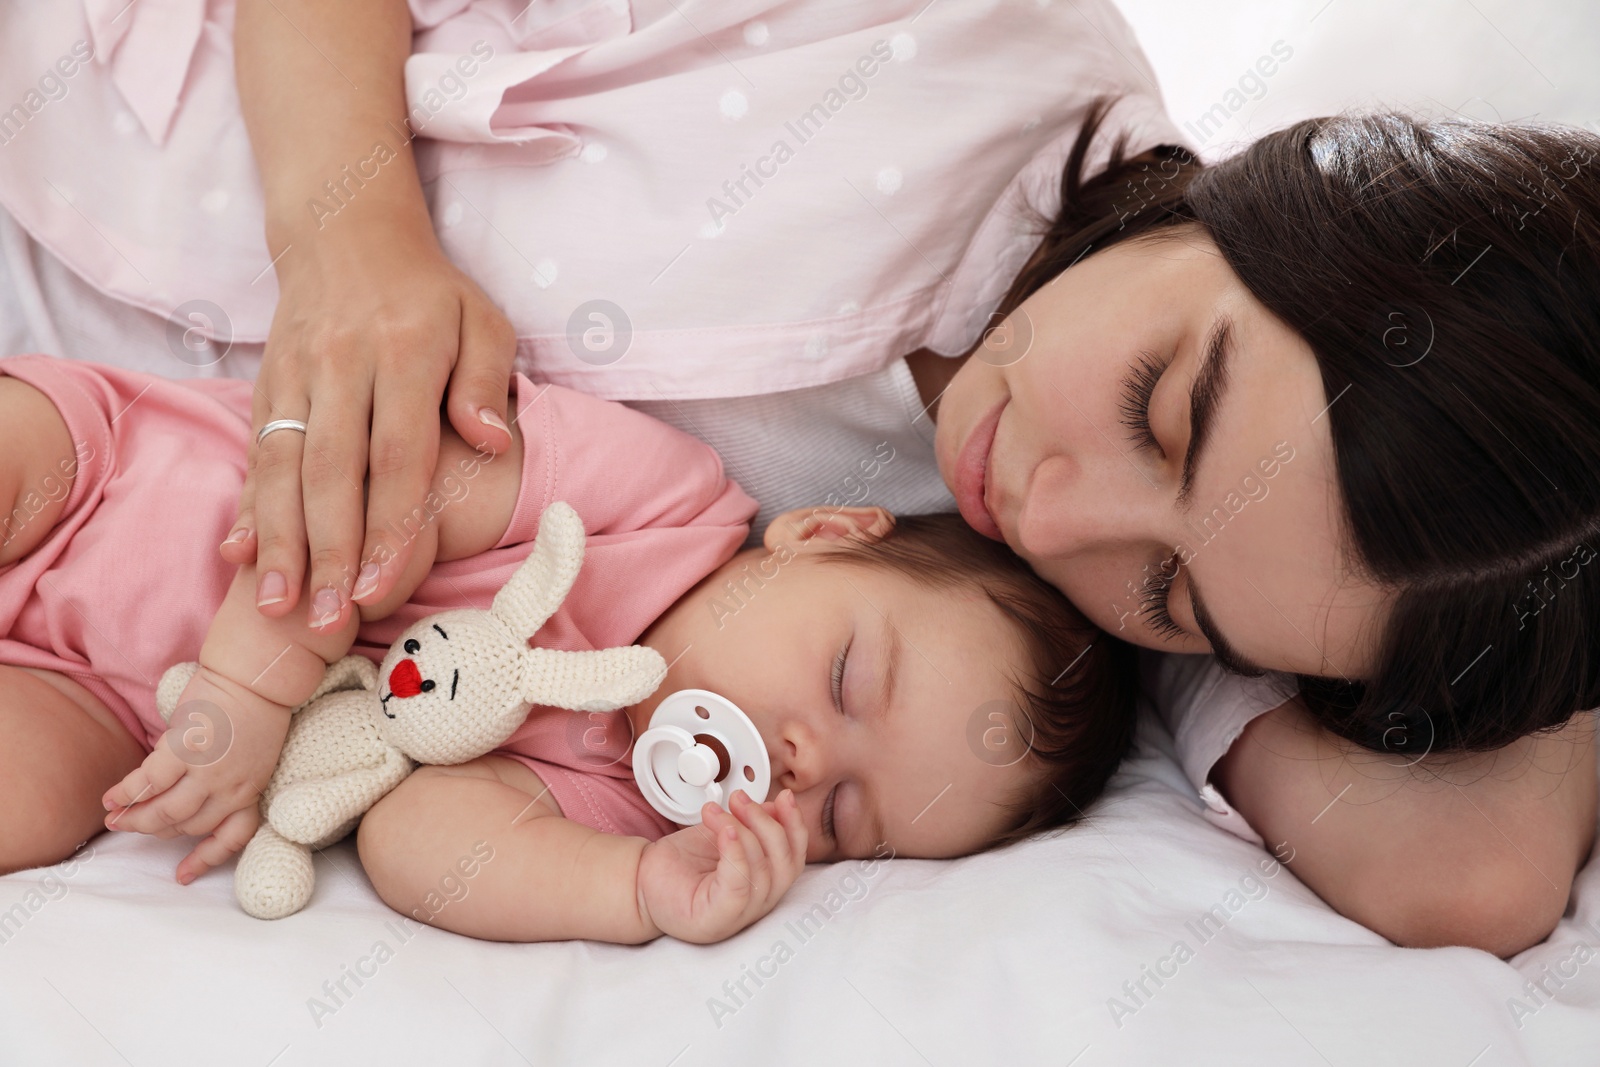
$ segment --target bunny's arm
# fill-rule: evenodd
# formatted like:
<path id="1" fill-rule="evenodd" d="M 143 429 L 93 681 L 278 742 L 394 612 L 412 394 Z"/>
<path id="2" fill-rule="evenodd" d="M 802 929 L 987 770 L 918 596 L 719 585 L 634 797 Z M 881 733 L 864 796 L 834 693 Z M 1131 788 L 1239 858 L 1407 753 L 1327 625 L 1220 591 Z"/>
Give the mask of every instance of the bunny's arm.
<path id="1" fill-rule="evenodd" d="M 534 648 L 525 653 L 522 662 L 522 691 L 527 700 L 535 704 L 587 712 L 613 711 L 640 702 L 653 693 L 665 678 L 667 666 L 659 652 L 646 646 L 637 645 L 588 651 L 571 651 Z"/>
<path id="2" fill-rule="evenodd" d="M 359 768 L 333 778 L 302 781 L 286 786 L 275 795 L 268 807 L 267 818 L 273 829 L 286 838 L 304 844 L 321 841 L 337 829 L 362 814 L 409 775 L 415 764 L 395 747 L 385 746 L 383 761 L 377 765 Z"/>

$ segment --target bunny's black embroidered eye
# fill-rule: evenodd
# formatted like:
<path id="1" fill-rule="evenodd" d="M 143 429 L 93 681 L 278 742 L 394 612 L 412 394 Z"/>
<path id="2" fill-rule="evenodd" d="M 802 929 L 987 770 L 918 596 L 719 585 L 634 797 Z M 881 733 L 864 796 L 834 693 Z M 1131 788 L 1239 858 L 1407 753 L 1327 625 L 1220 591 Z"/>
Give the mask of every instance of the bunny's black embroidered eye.
<path id="1" fill-rule="evenodd" d="M 436 687 L 436 683 L 432 679 L 421 681 L 420 688 L 421 692 L 431 692 Z"/>
<path id="2" fill-rule="evenodd" d="M 405 641 L 403 648 L 407 654 L 414 655 L 420 651 L 420 643 L 414 639 L 409 639 Z"/>

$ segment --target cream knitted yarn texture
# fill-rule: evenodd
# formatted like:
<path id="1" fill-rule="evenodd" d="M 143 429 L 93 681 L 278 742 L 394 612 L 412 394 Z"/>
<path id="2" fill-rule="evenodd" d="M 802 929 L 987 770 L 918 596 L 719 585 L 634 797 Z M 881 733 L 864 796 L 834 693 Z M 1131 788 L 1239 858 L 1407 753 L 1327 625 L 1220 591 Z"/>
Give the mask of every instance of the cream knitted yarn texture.
<path id="1" fill-rule="evenodd" d="M 459 764 L 493 751 L 516 730 L 535 704 L 586 712 L 616 710 L 641 701 L 661 685 L 667 666 L 656 651 L 639 645 L 591 651 L 560 651 L 529 647 L 528 641 L 563 602 L 583 563 L 584 529 L 574 508 L 557 500 L 542 513 L 533 551 L 496 596 L 489 611 L 458 609 L 431 615 L 408 628 L 391 648 L 380 669 L 362 656 L 348 656 L 331 665 L 313 697 L 296 710 L 279 762 L 261 798 L 262 824 L 242 854 L 235 872 L 235 894 L 245 912 L 262 919 L 286 917 L 306 905 L 314 885 L 312 853 L 345 837 L 370 807 L 411 773 L 416 763 Z M 157 704 L 168 720 L 199 665 L 187 662 L 167 670 L 157 688 Z"/>

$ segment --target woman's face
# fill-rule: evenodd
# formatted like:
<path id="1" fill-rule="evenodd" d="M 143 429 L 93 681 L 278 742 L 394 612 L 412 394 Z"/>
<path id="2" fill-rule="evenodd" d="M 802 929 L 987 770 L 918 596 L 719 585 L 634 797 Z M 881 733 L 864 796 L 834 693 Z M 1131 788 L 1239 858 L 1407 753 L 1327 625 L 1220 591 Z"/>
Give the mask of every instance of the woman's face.
<path id="1" fill-rule="evenodd" d="M 1131 240 L 1084 258 L 1025 301 L 966 361 L 939 402 L 936 449 L 940 470 L 971 526 L 1010 545 L 1102 628 L 1133 643 L 1166 651 L 1215 653 L 1233 670 L 1273 669 L 1354 680 L 1368 677 L 1390 596 L 1353 568 L 1329 429 L 1328 403 L 1360 404 L 1359 394 L 1327 398 L 1310 346 L 1248 293 L 1204 231 L 1186 226 L 1159 237 Z"/>

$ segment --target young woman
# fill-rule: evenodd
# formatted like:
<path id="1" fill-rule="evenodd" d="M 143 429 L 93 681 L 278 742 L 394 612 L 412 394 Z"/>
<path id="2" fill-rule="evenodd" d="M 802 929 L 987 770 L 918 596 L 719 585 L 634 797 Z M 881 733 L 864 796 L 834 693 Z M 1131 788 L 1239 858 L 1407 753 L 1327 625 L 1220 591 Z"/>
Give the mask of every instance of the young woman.
<path id="1" fill-rule="evenodd" d="M 908 511 L 896 494 L 959 509 L 977 529 L 1007 542 L 1111 633 L 1160 652 L 1215 653 L 1216 664 L 1185 673 L 1176 656 L 1153 672 L 1191 775 L 1338 909 L 1403 944 L 1473 944 L 1506 954 L 1542 938 L 1558 919 L 1594 831 L 1594 760 L 1588 720 L 1571 715 L 1599 702 L 1588 621 L 1596 607 L 1586 539 L 1596 525 L 1596 192 L 1592 139 L 1578 133 L 1422 124 L 1397 117 L 1302 124 L 1209 171 L 1175 148 L 1177 132 L 1119 104 L 1107 124 L 1129 134 L 1125 161 L 1079 120 L 1057 138 L 1064 160 L 1039 153 L 1007 191 L 1046 215 L 1040 232 L 1009 231 L 920 291 L 923 304 L 946 299 L 978 268 L 992 276 L 986 298 L 949 313 L 883 326 L 876 362 L 802 388 L 739 396 L 702 363 L 699 393 L 664 367 L 632 403 L 709 441 L 765 510 L 818 496 L 794 474 L 797 455 L 848 478 L 882 426 L 898 434 L 896 480 L 873 483 L 874 500 Z M 405 6 L 378 0 L 329 12 L 286 1 L 239 4 L 237 42 L 240 95 L 261 175 L 281 294 L 262 363 L 257 418 L 304 418 L 310 435 L 275 433 L 257 453 L 227 557 L 289 580 L 259 594 L 266 614 L 308 609 L 336 626 L 355 600 L 381 599 L 392 577 L 356 566 L 428 482 L 431 439 L 405 441 L 393 430 L 442 397 L 467 442 L 492 449 L 506 440 L 484 398 L 503 394 L 516 330 L 439 250 L 408 150 L 316 233 L 304 222 L 306 195 L 408 108 L 399 73 L 409 49 Z M 557 349 L 530 345 L 526 356 L 546 377 L 583 371 Z M 384 322 L 389 346 L 352 341 L 354 320 Z M 921 18 L 908 51 L 928 57 L 938 5 Z M 920 270 L 934 231 L 912 230 L 905 271 Z M 308 555 L 326 602 L 296 602 Z M 603 389 L 649 365 L 631 359 L 589 379 Z M 766 39 L 730 17 L 723 50 Z M 374 487 L 363 534 L 359 473 L 371 460 Z M 348 85 L 366 87 L 356 107 L 326 107 Z M 791 271 L 784 245 L 770 248 L 774 283 Z M 991 210 L 971 243 L 976 249 L 1005 212 Z M 1278 672 L 1249 683 L 1222 672 Z M 747 20 L 764 5 L 729 5 Z"/>

